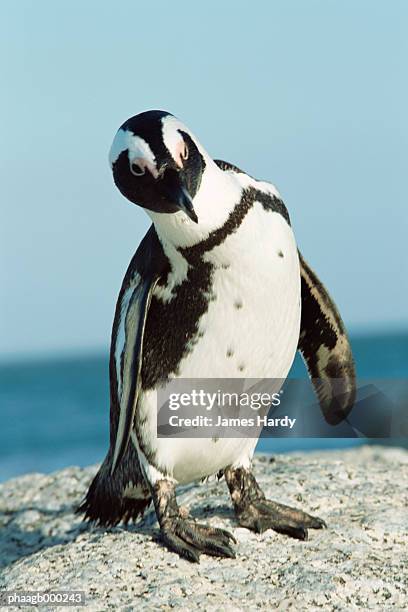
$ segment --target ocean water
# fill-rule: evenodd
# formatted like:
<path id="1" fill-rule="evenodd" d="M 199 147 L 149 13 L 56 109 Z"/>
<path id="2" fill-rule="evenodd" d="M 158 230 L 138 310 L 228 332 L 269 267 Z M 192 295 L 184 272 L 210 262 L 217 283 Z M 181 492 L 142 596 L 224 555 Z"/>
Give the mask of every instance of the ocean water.
<path id="1" fill-rule="evenodd" d="M 108 446 L 109 408 L 108 355 L 99 355 L 62 358 L 55 356 L 43 359 L 0 364 L 0 481 L 29 472 L 49 472 L 70 465 L 88 465 L 102 460 Z M 352 341 L 358 376 L 362 378 L 408 378 L 408 332 L 377 335 L 353 336 Z M 265 452 L 283 452 L 344 447 L 363 443 L 357 439 L 299 438 L 278 439 L 268 438 L 259 440 L 257 450 Z M 291 377 L 306 377 L 306 369 L 298 356 L 291 371 Z"/>

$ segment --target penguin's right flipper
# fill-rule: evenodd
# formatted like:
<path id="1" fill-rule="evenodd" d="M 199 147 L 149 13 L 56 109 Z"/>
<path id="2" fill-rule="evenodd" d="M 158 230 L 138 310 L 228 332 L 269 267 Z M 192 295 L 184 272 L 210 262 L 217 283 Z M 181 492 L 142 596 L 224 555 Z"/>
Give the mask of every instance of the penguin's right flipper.
<path id="1" fill-rule="evenodd" d="M 108 454 L 90 486 L 86 496 L 77 511 L 85 513 L 87 519 L 105 525 L 114 525 L 121 521 L 126 522 L 141 515 L 151 502 L 151 493 L 142 474 L 136 449 L 129 442 L 141 384 L 140 376 L 142 359 L 143 339 L 146 318 L 153 290 L 160 277 L 168 269 L 168 262 L 152 225 L 131 261 L 125 276 L 117 302 L 112 334 L 110 358 L 110 446 Z"/>
<path id="2" fill-rule="evenodd" d="M 117 302 L 111 342 L 110 367 L 111 404 L 110 421 L 110 450 L 112 454 L 111 473 L 113 474 L 124 455 L 128 446 L 141 386 L 141 374 L 144 332 L 148 310 L 154 289 L 160 277 L 168 271 L 169 265 L 153 225 L 152 225 L 142 241 L 127 270 Z"/>

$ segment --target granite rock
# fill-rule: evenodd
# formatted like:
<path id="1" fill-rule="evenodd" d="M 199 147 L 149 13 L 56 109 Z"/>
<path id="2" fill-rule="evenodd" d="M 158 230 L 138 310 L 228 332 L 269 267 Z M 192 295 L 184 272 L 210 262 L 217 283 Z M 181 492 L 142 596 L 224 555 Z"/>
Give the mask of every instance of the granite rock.
<path id="1" fill-rule="evenodd" d="M 271 456 L 257 455 L 254 461 L 255 474 L 268 497 L 301 508 L 326 520 L 329 529 L 310 532 L 308 541 L 302 543 L 271 531 L 258 535 L 237 527 L 229 500 L 225 482 L 214 480 L 179 490 L 179 502 L 188 507 L 198 520 L 230 530 L 238 540 L 236 560 L 202 556 L 200 564 L 192 564 L 167 551 L 157 540 L 158 529 L 153 513 L 149 512 L 139 525 L 102 529 L 84 524 L 74 512 L 96 470 L 96 466 L 84 468 L 71 467 L 49 475 L 31 474 L 11 480 L 0 486 L 0 589 L 34 591 L 76 590 L 85 592 L 87 610 L 168 610 L 172 609 L 233 610 L 262 609 L 295 610 L 345 610 L 361 609 L 402 610 L 408 608 L 408 451 L 377 447 L 361 447 L 353 450 Z"/>

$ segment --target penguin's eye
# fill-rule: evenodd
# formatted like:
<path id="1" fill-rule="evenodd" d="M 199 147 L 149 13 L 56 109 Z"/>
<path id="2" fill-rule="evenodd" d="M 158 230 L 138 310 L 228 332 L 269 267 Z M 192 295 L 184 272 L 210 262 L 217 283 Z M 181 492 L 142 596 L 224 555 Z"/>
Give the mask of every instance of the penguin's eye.
<path id="1" fill-rule="evenodd" d="M 132 162 L 130 165 L 130 169 L 132 174 L 135 176 L 143 176 L 145 173 L 145 168 L 141 166 L 136 162 Z"/>
<path id="2" fill-rule="evenodd" d="M 184 147 L 183 147 L 181 152 L 181 156 L 183 160 L 187 160 L 189 155 L 189 152 L 188 147 L 186 143 L 184 143 Z"/>

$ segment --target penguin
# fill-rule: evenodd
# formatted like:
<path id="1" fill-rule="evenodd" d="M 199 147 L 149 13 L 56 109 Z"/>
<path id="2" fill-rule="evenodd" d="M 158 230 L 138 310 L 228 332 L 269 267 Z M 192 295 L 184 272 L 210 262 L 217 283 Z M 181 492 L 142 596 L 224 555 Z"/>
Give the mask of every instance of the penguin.
<path id="1" fill-rule="evenodd" d="M 173 378 L 286 378 L 298 349 L 303 357 L 327 422 L 335 425 L 347 417 L 355 400 L 355 374 L 353 357 L 344 324 L 329 293 L 298 250 L 288 212 L 277 189 L 271 183 L 255 179 L 231 163 L 212 159 L 192 132 L 171 113 L 152 109 L 137 115 L 124 122 L 114 138 L 109 157 L 115 185 L 127 200 L 143 208 L 153 221 L 129 265 L 120 290 L 113 323 L 110 357 L 110 449 L 78 510 L 88 521 L 107 526 L 138 519 L 153 502 L 164 546 L 190 561 L 198 562 L 201 554 L 235 558 L 234 537 L 230 532 L 197 522 L 177 504 L 176 487 L 217 475 L 225 478 L 238 524 L 259 534 L 268 529 L 305 541 L 309 530 L 325 527 L 323 519 L 266 498 L 250 467 L 257 439 L 177 439 L 157 436 L 157 391 Z"/>

